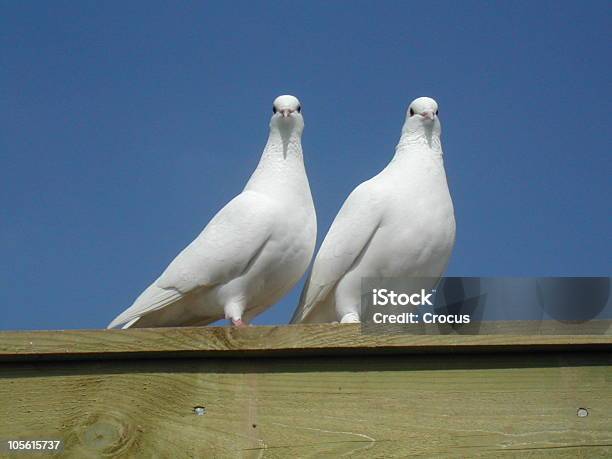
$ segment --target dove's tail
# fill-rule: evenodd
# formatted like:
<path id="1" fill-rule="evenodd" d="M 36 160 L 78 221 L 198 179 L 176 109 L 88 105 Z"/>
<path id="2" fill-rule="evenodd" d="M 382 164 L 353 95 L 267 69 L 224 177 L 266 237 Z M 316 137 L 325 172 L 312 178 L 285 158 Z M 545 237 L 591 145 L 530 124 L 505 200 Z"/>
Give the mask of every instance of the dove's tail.
<path id="1" fill-rule="evenodd" d="M 142 292 L 142 293 L 131 306 L 114 319 L 106 328 L 114 328 L 122 324 L 126 324 L 121 328 L 128 328 L 135 324 L 141 317 L 152 312 L 160 309 L 180 299 L 183 295 L 178 291 L 174 289 L 164 289 L 157 286 L 154 283 Z"/>
<path id="2" fill-rule="evenodd" d="M 140 317 L 136 317 L 136 318 L 124 324 L 121 328 L 122 329 L 127 329 L 131 327 L 133 325 L 139 320 L 140 320 Z M 110 329 L 110 324 L 109 327 Z"/>

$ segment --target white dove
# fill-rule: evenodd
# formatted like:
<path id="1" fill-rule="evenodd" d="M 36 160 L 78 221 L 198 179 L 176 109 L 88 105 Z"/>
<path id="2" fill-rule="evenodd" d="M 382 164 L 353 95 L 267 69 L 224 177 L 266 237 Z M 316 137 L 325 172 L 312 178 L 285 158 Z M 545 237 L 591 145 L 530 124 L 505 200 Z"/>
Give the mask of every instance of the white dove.
<path id="1" fill-rule="evenodd" d="M 430 98 L 420 96 L 410 104 L 399 142 L 392 160 L 379 174 L 356 187 L 342 206 L 321 246 L 291 323 L 331 322 L 338 320 L 343 323 L 361 322 L 361 279 L 368 277 L 418 277 L 439 278 L 446 268 L 455 240 L 455 223 L 453 206 L 446 179 L 440 138 L 441 132 L 437 102 Z"/>
<path id="2" fill-rule="evenodd" d="M 288 94 L 275 98 L 268 140 L 258 165 L 242 192 L 217 213 L 195 240 L 186 247 L 170 264 L 167 268 L 135 301 L 131 306 L 112 321 L 107 328 L 125 324 L 122 328 L 139 327 L 205 325 L 225 317 L 237 326 L 243 326 L 252 318 L 276 302 L 291 289 L 309 267 L 316 241 L 316 215 L 303 160 L 301 141 L 304 124 L 299 99 Z"/>

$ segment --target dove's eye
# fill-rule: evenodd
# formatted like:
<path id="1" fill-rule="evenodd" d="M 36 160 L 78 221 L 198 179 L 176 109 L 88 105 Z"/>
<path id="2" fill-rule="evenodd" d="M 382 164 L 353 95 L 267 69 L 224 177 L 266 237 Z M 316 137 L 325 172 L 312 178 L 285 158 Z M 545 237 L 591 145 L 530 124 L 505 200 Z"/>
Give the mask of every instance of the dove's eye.
<path id="1" fill-rule="evenodd" d="M 276 114 L 277 112 L 277 110 L 275 106 L 273 106 L 273 114 Z"/>
<path id="2" fill-rule="evenodd" d="M 437 116 L 439 112 L 439 109 L 435 111 L 437 112 L 435 113 L 436 115 Z"/>
<path id="3" fill-rule="evenodd" d="M 410 109 L 410 116 L 414 116 L 415 113 L 413 109 L 411 107 Z"/>
<path id="4" fill-rule="evenodd" d="M 301 113 L 301 106 L 298 106 L 297 108 L 297 112 L 300 113 Z"/>

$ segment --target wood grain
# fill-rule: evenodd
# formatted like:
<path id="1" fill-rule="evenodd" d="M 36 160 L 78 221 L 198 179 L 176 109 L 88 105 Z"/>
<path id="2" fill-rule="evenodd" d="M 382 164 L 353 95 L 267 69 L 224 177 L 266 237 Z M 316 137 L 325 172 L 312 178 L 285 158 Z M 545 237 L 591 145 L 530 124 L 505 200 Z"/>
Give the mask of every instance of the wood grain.
<path id="1" fill-rule="evenodd" d="M 163 359 L 2 363 L 0 391 L 0 431 L 3 438 L 61 438 L 67 443 L 63 457 L 80 458 L 119 457 L 245 457 L 249 458 L 324 457 L 522 457 L 611 457 L 612 445 L 612 368 L 609 354 L 597 352 L 491 354 L 303 357 L 299 358 Z M 193 413 L 196 406 L 205 407 L 207 413 L 199 417 Z M 577 417 L 578 408 L 586 408 L 589 416 Z"/>
<path id="2" fill-rule="evenodd" d="M 485 322 L 479 325 L 479 334 L 466 334 L 466 329 L 448 330 L 431 327 L 414 328 L 414 334 L 362 334 L 361 326 L 354 324 L 329 324 L 249 327 L 240 329 L 231 327 L 197 327 L 118 330 L 81 330 L 0 332 L 0 361 L 76 359 L 195 357 L 229 357 L 258 356 L 359 354 L 461 352 L 491 352 L 578 349 L 609 349 L 612 344 L 612 327 L 610 321 L 592 321 L 586 324 L 548 324 L 544 322 Z"/>
<path id="3" fill-rule="evenodd" d="M 435 334 L 433 329 L 415 334 L 387 335 L 364 334 L 358 325 L 304 325 L 237 329 L 224 327 L 0 333 L 0 439 L 63 439 L 67 449 L 57 457 L 82 458 L 117 457 L 121 458 L 244 457 L 248 458 L 325 457 L 612 457 L 612 340 L 607 323 L 589 324 L 592 334 L 544 334 L 553 331 L 586 333 L 584 327 L 544 329 L 538 324 L 539 334 L 529 335 L 535 324 L 518 323 L 490 324 L 489 332 L 501 327 L 500 333 L 488 335 Z M 193 411 L 197 406 L 206 410 L 200 417 Z M 588 417 L 577 416 L 580 408 L 586 408 Z"/>

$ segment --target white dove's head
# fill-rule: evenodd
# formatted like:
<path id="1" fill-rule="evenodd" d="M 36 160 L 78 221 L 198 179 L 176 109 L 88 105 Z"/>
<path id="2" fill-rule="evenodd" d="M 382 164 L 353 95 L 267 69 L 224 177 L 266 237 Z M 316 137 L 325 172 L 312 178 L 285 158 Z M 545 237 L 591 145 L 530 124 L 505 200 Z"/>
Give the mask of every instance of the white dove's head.
<path id="1" fill-rule="evenodd" d="M 416 116 L 421 117 L 416 119 L 434 121 L 438 114 L 438 106 L 437 102 L 433 99 L 428 97 L 420 97 L 412 101 L 408 109 L 408 117 L 412 117 Z"/>
<path id="2" fill-rule="evenodd" d="M 274 100 L 273 105 L 273 114 L 270 123 L 270 128 L 277 128 L 283 132 L 289 133 L 294 132 L 301 134 L 304 126 L 304 121 L 301 112 L 301 103 L 297 98 L 291 95 L 281 95 Z"/>
<path id="3" fill-rule="evenodd" d="M 403 132 L 413 138 L 426 138 L 431 143 L 432 138 L 439 138 L 441 131 L 441 125 L 438 116 L 439 111 L 437 102 L 433 99 L 428 97 L 419 97 L 410 103 L 406 116 L 406 120 L 403 128 Z"/>

